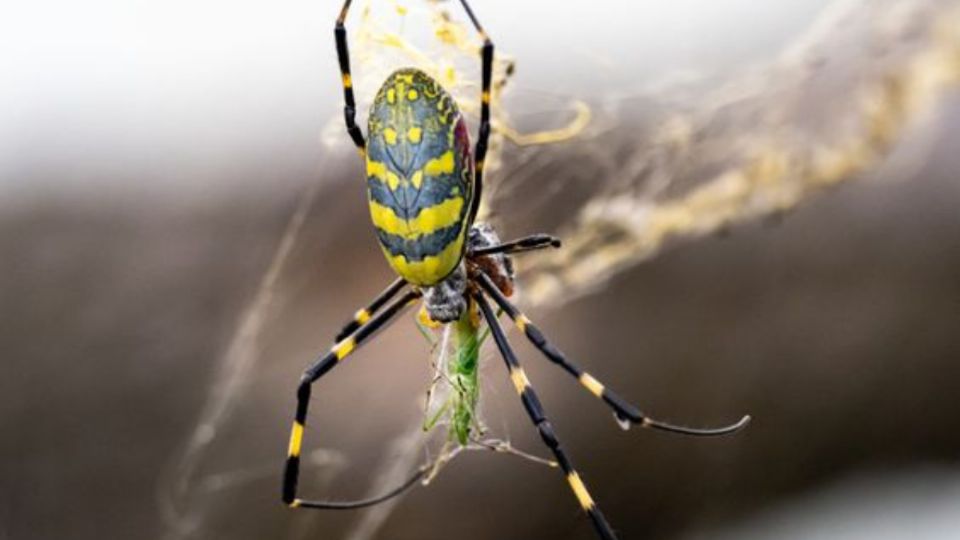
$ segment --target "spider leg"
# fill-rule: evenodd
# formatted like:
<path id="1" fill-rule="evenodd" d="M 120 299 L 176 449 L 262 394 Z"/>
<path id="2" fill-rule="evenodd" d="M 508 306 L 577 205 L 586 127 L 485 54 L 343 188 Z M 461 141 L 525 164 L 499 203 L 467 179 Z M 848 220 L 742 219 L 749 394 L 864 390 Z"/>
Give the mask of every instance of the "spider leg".
<path id="1" fill-rule="evenodd" d="M 740 430 L 749 423 L 751 417 L 747 414 L 734 424 L 717 428 L 700 429 L 674 425 L 651 418 L 641 413 L 639 409 L 616 394 L 591 375 L 567 359 L 562 352 L 548 342 L 538 328 L 509 301 L 486 275 L 480 274 L 478 281 L 483 289 L 510 317 L 531 342 L 550 360 L 557 364 L 573 377 L 577 378 L 581 385 L 613 409 L 618 419 L 649 428 L 695 436 L 715 436 L 728 434 Z"/>
<path id="2" fill-rule="evenodd" d="M 483 29 L 466 0 L 460 1 L 475 28 L 483 40 L 483 45 L 481 50 L 482 66 L 481 111 L 480 125 L 475 150 L 475 188 L 472 199 L 468 223 L 472 224 L 479 209 L 482 191 L 482 177 L 490 130 L 490 108 L 492 73 L 494 53 L 494 45 Z"/>
<path id="3" fill-rule="evenodd" d="M 469 253 L 473 256 L 481 256 L 502 253 L 507 255 L 549 248 L 557 248 L 561 247 L 561 242 L 558 238 L 545 234 L 534 234 L 511 241 L 491 246 L 487 246 L 475 249 Z"/>
<path id="4" fill-rule="evenodd" d="M 615 540 L 616 536 L 588 491 L 560 444 L 536 394 L 510 346 L 490 306 L 481 293 L 475 293 L 474 297 L 481 310 L 508 369 L 512 381 L 531 420 L 534 424 L 546 446 L 550 449 L 556 458 L 582 508 L 590 517 L 597 533 L 603 540 Z"/>
<path id="5" fill-rule="evenodd" d="M 369 321 L 372 316 L 401 290 L 406 283 L 402 278 L 398 278 L 385 289 L 366 306 L 355 313 L 353 319 L 346 324 L 335 337 L 336 343 L 341 341 L 359 328 L 363 324 Z"/>
<path id="6" fill-rule="evenodd" d="M 346 31 L 344 24 L 352 0 L 345 0 L 336 22 L 335 31 L 336 46 L 341 74 L 345 100 L 344 115 L 347 130 L 361 155 L 365 155 L 366 142 L 360 129 L 355 123 L 356 105 L 354 96 Z"/>
<path id="7" fill-rule="evenodd" d="M 378 330 L 390 322 L 406 307 L 420 297 L 420 293 L 416 291 L 409 291 L 345 339 L 341 341 L 304 371 L 297 390 L 297 406 L 289 443 L 288 454 L 283 478 L 282 501 L 292 507 L 302 507 L 326 509 L 341 509 L 358 508 L 379 503 L 401 493 L 413 485 L 425 473 L 423 468 L 400 486 L 383 495 L 366 500 L 341 502 L 337 501 L 313 501 L 297 498 L 297 486 L 299 474 L 300 455 L 311 392 L 311 385 L 337 365 L 360 346 Z"/>

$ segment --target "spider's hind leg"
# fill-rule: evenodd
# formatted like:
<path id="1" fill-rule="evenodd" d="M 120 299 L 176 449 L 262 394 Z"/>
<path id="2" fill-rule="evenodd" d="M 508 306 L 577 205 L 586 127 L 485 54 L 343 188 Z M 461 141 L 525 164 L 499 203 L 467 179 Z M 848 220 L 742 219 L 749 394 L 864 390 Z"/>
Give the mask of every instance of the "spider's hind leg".
<path id="1" fill-rule="evenodd" d="M 469 213 L 469 223 L 473 223 L 479 210 L 482 192 L 484 166 L 491 126 L 490 117 L 491 86 L 494 55 L 494 45 L 482 27 L 467 0 L 459 0 L 475 29 L 483 40 L 483 45 L 480 52 L 481 60 L 481 107 L 480 122 L 475 150 L 475 190 Z"/>

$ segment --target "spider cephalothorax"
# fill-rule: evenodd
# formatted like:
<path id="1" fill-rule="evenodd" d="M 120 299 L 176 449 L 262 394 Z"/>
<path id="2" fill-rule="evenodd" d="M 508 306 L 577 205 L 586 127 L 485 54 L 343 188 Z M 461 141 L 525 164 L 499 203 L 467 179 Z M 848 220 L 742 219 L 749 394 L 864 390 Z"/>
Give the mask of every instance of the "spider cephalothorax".
<path id="1" fill-rule="evenodd" d="M 292 507 L 344 509 L 373 505 L 405 492 L 427 472 L 423 467 L 400 486 L 380 496 L 364 500 L 342 502 L 307 500 L 297 497 L 301 447 L 313 383 L 346 358 L 408 306 L 422 299 L 424 319 L 435 325 L 454 324 L 465 345 L 455 374 L 462 397 L 457 408 L 460 417 L 452 422 L 453 440 L 463 445 L 469 441 L 479 389 L 477 374 L 478 327 L 485 320 L 528 416 L 602 539 L 616 538 L 561 445 L 490 304 L 491 300 L 540 352 L 613 410 L 618 422 L 692 435 L 710 436 L 735 432 L 748 422 L 749 416 L 732 425 L 715 429 L 691 429 L 651 419 L 571 361 L 559 349 L 549 343 L 539 329 L 508 300 L 513 292 L 513 269 L 510 254 L 561 246 L 557 239 L 541 233 L 502 243 L 490 225 L 475 222 L 482 191 L 483 168 L 489 134 L 493 46 L 465 0 L 459 0 L 483 40 L 480 120 L 476 146 L 471 156 L 466 124 L 454 99 L 429 75 L 412 67 L 398 70 L 387 78 L 374 100 L 369 117 L 369 145 L 355 121 L 356 111 L 344 23 L 351 1 L 345 0 L 336 24 L 335 33 L 345 99 L 344 116 L 348 132 L 366 162 L 367 194 L 375 232 L 389 264 L 400 276 L 365 308 L 358 310 L 337 336 L 335 345 L 305 370 L 297 390 L 297 407 L 291 432 L 281 498 Z"/>
<path id="2" fill-rule="evenodd" d="M 513 266 L 510 257 L 503 253 L 474 255 L 481 249 L 500 245 L 499 238 L 491 225 L 478 222 L 473 225 L 468 234 L 466 255 L 452 272 L 438 284 L 428 287 L 422 287 L 425 322 L 436 324 L 450 323 L 459 319 L 468 306 L 468 286 L 469 278 L 475 279 L 480 272 L 490 277 L 500 291 L 507 296 L 511 296 L 513 291 Z"/>
<path id="3" fill-rule="evenodd" d="M 492 226 L 487 223 L 477 223 L 471 228 L 469 238 L 470 249 L 467 262 L 471 275 L 475 277 L 482 273 L 488 276 L 505 296 L 512 296 L 513 292 L 514 269 L 512 259 L 505 253 L 494 253 L 484 254 L 483 249 L 501 245 L 501 241 Z M 558 244 L 557 240 L 544 235 L 542 241 L 548 245 Z"/>

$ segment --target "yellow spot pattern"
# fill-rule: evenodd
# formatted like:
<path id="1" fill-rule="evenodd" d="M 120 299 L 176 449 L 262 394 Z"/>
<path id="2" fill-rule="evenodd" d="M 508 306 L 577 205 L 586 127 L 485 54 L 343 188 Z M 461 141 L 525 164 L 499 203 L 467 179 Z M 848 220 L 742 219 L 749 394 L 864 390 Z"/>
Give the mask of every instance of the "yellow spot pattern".
<path id="1" fill-rule="evenodd" d="M 520 330 L 525 332 L 527 325 L 531 323 L 531 322 L 524 314 L 519 314 L 515 321 L 517 326 Z"/>
<path id="2" fill-rule="evenodd" d="M 425 174 L 429 176 L 437 176 L 443 174 L 451 174 L 454 170 L 454 156 L 453 151 L 447 151 L 439 158 L 429 160 L 425 165 L 423 169 Z"/>
<path id="3" fill-rule="evenodd" d="M 567 479 L 582 508 L 587 511 L 592 510 L 595 504 L 586 488 L 586 487 L 576 472 L 572 472 L 568 474 Z"/>
<path id="4" fill-rule="evenodd" d="M 356 345 L 355 339 L 353 337 L 349 337 L 335 346 L 333 348 L 331 352 L 333 352 L 338 360 L 342 360 L 351 353 L 354 349 Z"/>
<path id="5" fill-rule="evenodd" d="M 301 448 L 304 428 L 300 422 L 294 421 L 291 432 L 288 451 L 288 456 L 293 457 L 299 456 Z"/>
<path id="6" fill-rule="evenodd" d="M 355 321 L 359 324 L 364 324 L 370 320 L 371 316 L 369 312 L 365 308 L 357 311 L 354 317 Z"/>
<path id="7" fill-rule="evenodd" d="M 419 127 L 412 127 L 408 130 L 407 137 L 411 143 L 417 144 L 421 142 L 422 136 L 422 129 Z"/>
<path id="8" fill-rule="evenodd" d="M 510 375 L 511 379 L 519 395 L 522 394 L 525 389 L 531 385 L 523 369 L 518 367 L 511 368 Z"/>
<path id="9" fill-rule="evenodd" d="M 397 134 L 395 130 L 391 128 L 384 128 L 383 133 L 384 141 L 389 145 L 395 145 L 397 142 Z"/>
<path id="10" fill-rule="evenodd" d="M 428 256 L 420 261 L 409 261 L 402 255 L 393 256 L 384 247 L 382 249 L 392 268 L 407 281 L 417 286 L 432 286 L 448 275 L 455 267 L 462 255 L 463 237 L 463 231 L 455 241 L 451 242 L 437 256 Z"/>
<path id="11" fill-rule="evenodd" d="M 390 190 L 396 190 L 400 184 L 400 180 L 397 174 L 387 168 L 384 163 L 370 160 L 367 160 L 367 173 L 368 177 L 373 177 L 387 184 Z"/>
<path id="12" fill-rule="evenodd" d="M 409 91 L 407 95 L 407 99 L 411 101 L 415 101 L 419 96 L 418 92 L 414 89 L 409 90 Z"/>
<path id="13" fill-rule="evenodd" d="M 579 379 L 582 385 L 588 389 L 593 394 L 597 397 L 601 397 L 604 390 L 604 385 L 587 373 L 583 373 Z"/>
<path id="14" fill-rule="evenodd" d="M 423 209 L 415 218 L 406 220 L 396 215 L 392 208 L 382 205 L 371 199 L 369 204 L 372 220 L 375 225 L 387 233 L 400 236 L 406 239 L 414 239 L 420 236 L 431 234 L 439 230 L 453 225 L 460 221 L 461 211 L 464 204 L 464 198 L 457 197 L 448 199 L 437 205 Z"/>
<path id="15" fill-rule="evenodd" d="M 443 324 L 439 322 L 432 319 L 427 312 L 425 305 L 422 305 L 418 313 L 418 319 L 421 324 L 426 327 L 434 329 L 439 329 Z"/>

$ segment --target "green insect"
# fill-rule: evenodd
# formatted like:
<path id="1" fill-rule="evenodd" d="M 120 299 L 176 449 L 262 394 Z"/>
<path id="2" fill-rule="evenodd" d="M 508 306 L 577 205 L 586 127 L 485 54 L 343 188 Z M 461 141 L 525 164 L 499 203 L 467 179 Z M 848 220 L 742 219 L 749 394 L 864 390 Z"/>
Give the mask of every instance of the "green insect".
<path id="1" fill-rule="evenodd" d="M 371 105 L 367 141 L 355 121 L 356 109 L 344 23 L 352 0 L 346 0 L 336 21 L 335 34 L 345 100 L 344 115 L 348 133 L 366 161 L 367 193 L 373 225 L 386 259 L 399 277 L 365 308 L 360 309 L 336 337 L 336 344 L 305 370 L 297 390 L 297 404 L 283 480 L 282 500 L 292 508 L 347 509 L 373 505 L 403 493 L 427 472 L 423 468 L 398 487 L 376 498 L 354 501 L 309 500 L 297 497 L 300 457 L 312 385 L 410 305 L 422 301 L 421 320 L 432 326 L 453 324 L 456 354 L 447 370 L 457 390 L 450 404 L 450 440 L 465 446 L 476 424 L 481 319 L 497 345 L 513 384 L 530 419 L 566 477 L 567 482 L 601 538 L 617 538 L 565 452 L 529 380 L 507 340 L 489 300 L 510 317 L 519 329 L 544 355 L 612 409 L 618 422 L 691 435 L 712 436 L 736 432 L 750 421 L 748 416 L 729 426 L 713 429 L 694 429 L 664 423 L 647 416 L 569 360 L 507 299 L 513 292 L 513 270 L 510 255 L 533 250 L 561 247 L 558 239 L 542 233 L 502 243 L 490 225 L 475 221 L 481 197 L 483 168 L 490 131 L 491 83 L 494 49 L 466 0 L 460 2 L 481 39 L 482 80 L 479 136 L 472 156 L 467 126 L 453 97 L 425 72 L 411 68 L 397 70 L 386 79 Z"/>

